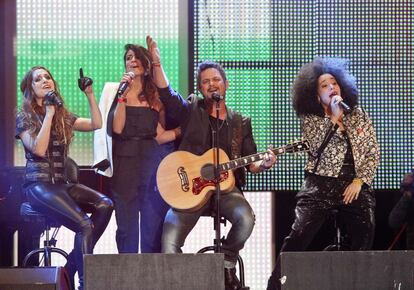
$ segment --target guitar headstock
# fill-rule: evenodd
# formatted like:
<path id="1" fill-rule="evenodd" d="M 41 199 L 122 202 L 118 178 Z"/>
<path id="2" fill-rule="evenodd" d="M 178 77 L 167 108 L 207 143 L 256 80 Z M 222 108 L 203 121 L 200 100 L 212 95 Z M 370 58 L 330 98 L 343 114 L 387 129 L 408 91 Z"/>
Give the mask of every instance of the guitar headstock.
<path id="1" fill-rule="evenodd" d="M 284 146 L 284 149 L 285 153 L 291 153 L 304 152 L 309 151 L 309 143 L 307 140 L 303 139 L 304 140 L 294 141 Z"/>

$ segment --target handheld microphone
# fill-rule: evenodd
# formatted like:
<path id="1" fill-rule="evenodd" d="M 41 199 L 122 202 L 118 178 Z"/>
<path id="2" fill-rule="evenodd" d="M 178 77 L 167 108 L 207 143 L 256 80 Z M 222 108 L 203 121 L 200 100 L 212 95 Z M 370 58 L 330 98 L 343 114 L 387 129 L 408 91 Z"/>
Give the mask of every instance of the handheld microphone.
<path id="1" fill-rule="evenodd" d="M 129 85 L 129 83 L 127 82 L 122 82 L 119 87 L 117 93 L 120 97 L 123 94 Z M 132 78 L 136 77 L 135 76 L 135 73 L 133 72 L 128 72 L 127 74 Z"/>
<path id="2" fill-rule="evenodd" d="M 351 108 L 345 103 L 343 101 L 339 101 L 337 104 L 343 109 L 344 113 L 349 113 L 351 112 Z M 336 92 L 334 92 L 329 96 L 332 97 L 336 95 Z"/>
<path id="3" fill-rule="evenodd" d="M 211 96 L 211 97 L 214 101 L 219 102 L 219 101 L 224 99 L 225 98 L 218 93 L 217 92 L 213 92 Z"/>
<path id="4" fill-rule="evenodd" d="M 52 90 L 47 93 L 46 94 L 44 98 L 45 98 L 45 104 L 48 105 L 57 105 L 55 106 L 59 107 L 63 106 L 63 101 L 58 96 L 55 91 Z"/>
<path id="5" fill-rule="evenodd" d="M 349 113 L 351 112 L 351 108 L 345 103 L 342 101 L 341 100 L 338 104 L 340 105 L 345 113 Z"/>

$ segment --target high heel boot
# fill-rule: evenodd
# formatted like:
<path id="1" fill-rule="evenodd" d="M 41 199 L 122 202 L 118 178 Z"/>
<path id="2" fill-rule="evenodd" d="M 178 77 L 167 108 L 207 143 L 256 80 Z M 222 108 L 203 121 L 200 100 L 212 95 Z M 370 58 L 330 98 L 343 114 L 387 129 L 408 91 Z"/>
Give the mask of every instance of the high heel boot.
<path id="1" fill-rule="evenodd" d="M 70 285 L 71 289 L 74 290 L 74 277 L 77 270 L 76 268 L 75 257 L 74 251 L 73 251 L 68 255 L 67 262 L 64 266 L 69 277 Z"/>

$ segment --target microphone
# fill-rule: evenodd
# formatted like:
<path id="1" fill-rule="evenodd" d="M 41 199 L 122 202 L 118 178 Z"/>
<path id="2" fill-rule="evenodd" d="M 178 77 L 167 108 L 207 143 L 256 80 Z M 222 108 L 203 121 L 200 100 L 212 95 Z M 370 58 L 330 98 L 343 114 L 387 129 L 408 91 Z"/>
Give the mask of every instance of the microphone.
<path id="1" fill-rule="evenodd" d="M 63 101 L 58 96 L 55 91 L 52 90 L 47 93 L 46 94 L 44 98 L 45 98 L 45 104 L 48 105 L 56 105 L 58 107 L 62 107 L 63 105 Z"/>
<path id="2" fill-rule="evenodd" d="M 211 96 L 211 97 L 214 101 L 219 102 L 219 101 L 224 99 L 225 98 L 218 93 L 217 92 L 213 92 Z"/>
<path id="3" fill-rule="evenodd" d="M 345 113 L 349 113 L 351 112 L 351 108 L 345 103 L 342 101 L 341 100 L 338 104 L 340 105 Z"/>
<path id="4" fill-rule="evenodd" d="M 119 87 L 117 93 L 117 95 L 121 96 L 125 91 L 129 85 L 129 83 L 127 82 L 122 82 Z M 133 72 L 128 72 L 127 74 L 132 78 L 136 77 L 135 76 L 135 73 Z"/>

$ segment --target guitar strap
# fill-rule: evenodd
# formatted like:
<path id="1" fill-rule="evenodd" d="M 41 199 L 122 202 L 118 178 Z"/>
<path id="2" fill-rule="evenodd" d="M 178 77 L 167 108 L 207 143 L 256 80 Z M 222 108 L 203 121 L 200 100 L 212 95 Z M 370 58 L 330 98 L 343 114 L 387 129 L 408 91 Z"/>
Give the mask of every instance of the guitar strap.
<path id="1" fill-rule="evenodd" d="M 242 120 L 241 115 L 235 113 L 234 118 L 234 119 L 232 123 L 233 128 L 232 133 L 231 154 L 231 159 L 236 159 L 241 157 L 241 153 L 242 133 Z"/>
<path id="2" fill-rule="evenodd" d="M 339 127 L 339 125 L 337 124 L 331 124 L 331 125 L 329 129 L 326 133 L 324 137 L 324 139 L 320 146 L 316 152 L 316 156 L 315 159 L 317 159 L 315 166 L 313 170 L 314 174 L 316 172 L 320 162 L 321 158 L 320 158 L 324 150 L 329 142 L 332 138 L 335 133 Z"/>
<path id="3" fill-rule="evenodd" d="M 233 119 L 231 123 L 232 125 L 232 130 L 231 151 L 231 159 L 234 159 L 241 158 L 242 143 L 242 116 L 239 114 L 235 113 L 233 117 Z M 246 171 L 245 167 L 244 167 L 236 169 L 235 172 L 235 177 L 239 186 L 244 186 L 245 184 L 246 173 L 244 172 Z"/>

